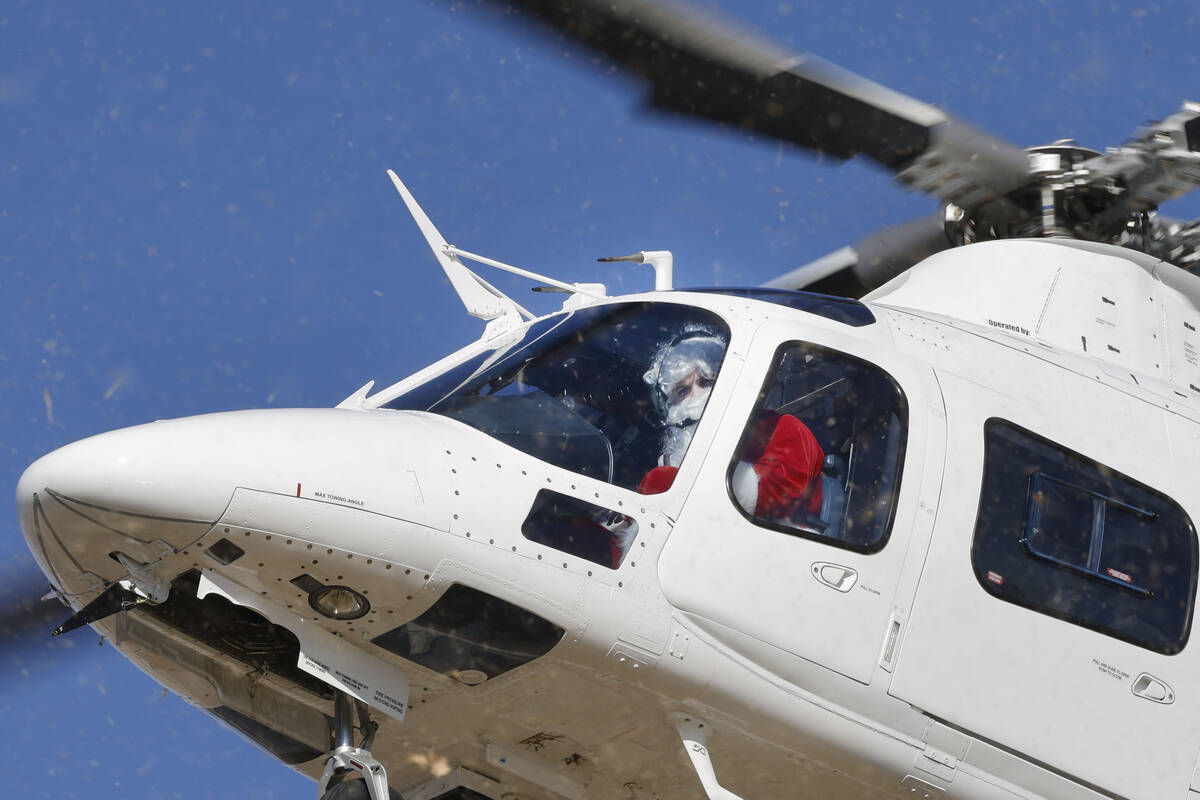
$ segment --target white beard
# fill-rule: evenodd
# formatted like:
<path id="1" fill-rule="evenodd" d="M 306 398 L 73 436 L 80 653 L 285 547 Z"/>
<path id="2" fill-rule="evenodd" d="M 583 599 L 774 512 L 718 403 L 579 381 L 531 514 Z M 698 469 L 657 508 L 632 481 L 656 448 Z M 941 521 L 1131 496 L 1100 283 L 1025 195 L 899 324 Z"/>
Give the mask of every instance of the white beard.
<path id="1" fill-rule="evenodd" d="M 693 395 L 684 402 L 672 406 L 667 410 L 666 418 L 667 424 L 678 425 L 690 421 L 698 421 L 702 414 L 711 390 L 706 390 Z"/>
<path id="2" fill-rule="evenodd" d="M 696 425 L 693 421 L 693 424 L 668 426 L 666 430 L 666 437 L 660 461 L 661 466 L 679 466 L 687 450 L 694 433 Z"/>

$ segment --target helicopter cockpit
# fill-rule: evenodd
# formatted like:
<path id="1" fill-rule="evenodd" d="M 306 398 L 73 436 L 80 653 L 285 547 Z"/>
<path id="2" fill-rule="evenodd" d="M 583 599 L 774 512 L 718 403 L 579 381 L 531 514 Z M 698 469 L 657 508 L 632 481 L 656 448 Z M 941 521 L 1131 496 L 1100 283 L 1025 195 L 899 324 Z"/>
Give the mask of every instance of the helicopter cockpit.
<path id="1" fill-rule="evenodd" d="M 665 447 L 672 448 L 670 463 L 676 466 L 686 452 L 690 434 L 681 440 L 669 423 L 664 388 L 656 384 L 665 352 L 689 340 L 704 339 L 708 344 L 705 384 L 715 382 L 729 337 L 729 327 L 716 313 L 691 306 L 657 302 L 587 307 L 551 316 L 529 325 L 520 339 L 480 353 L 385 404 L 388 409 L 425 411 L 457 420 L 527 454 L 564 469 L 633 491 L 658 494 L 670 488 L 675 471 L 662 471 Z M 540 493 L 522 530 L 526 537 L 615 569 L 637 533 L 637 522 L 625 514 L 546 489 Z M 708 400 L 706 394 L 687 422 L 693 430 Z M 654 472 L 658 480 L 647 482 L 647 475 Z"/>
<path id="2" fill-rule="evenodd" d="M 539 320 L 497 347 L 484 350 L 386 403 L 384 408 L 428 412 L 454 419 L 540 460 L 575 473 L 644 495 L 668 491 L 707 403 L 707 392 L 680 420 L 673 387 L 690 372 L 708 387 L 716 381 L 730 336 L 729 327 L 714 311 L 664 301 L 581 307 Z M 870 364 L 813 344 L 793 342 L 780 347 L 729 471 L 730 504 L 759 525 L 865 552 L 877 550 L 885 541 L 903 451 L 905 410 L 903 396 L 895 382 Z M 547 488 L 540 490 L 521 529 L 526 538 L 616 570 L 637 534 L 637 521 L 619 511 Z"/>
<path id="3" fill-rule="evenodd" d="M 704 332 L 727 343 L 730 329 L 718 315 L 700 308 L 664 303 L 638 303 L 584 308 L 542 319 L 528 327 L 520 341 L 480 353 L 384 405 L 388 409 L 425 411 L 453 418 L 539 459 L 571 471 L 635 491 L 646 474 L 658 464 L 665 423 L 645 377 L 664 347 L 685 331 Z"/>

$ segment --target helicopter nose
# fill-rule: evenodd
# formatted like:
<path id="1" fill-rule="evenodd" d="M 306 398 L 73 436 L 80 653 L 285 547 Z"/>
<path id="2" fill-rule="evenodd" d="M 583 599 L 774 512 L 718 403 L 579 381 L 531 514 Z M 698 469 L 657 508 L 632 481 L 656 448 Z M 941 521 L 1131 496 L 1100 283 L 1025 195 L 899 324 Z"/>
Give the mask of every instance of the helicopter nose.
<path id="1" fill-rule="evenodd" d="M 117 554 L 142 565 L 154 564 L 202 539 L 226 513 L 238 489 L 303 502 L 330 502 L 411 522 L 422 530 L 448 530 L 451 511 L 443 451 L 450 447 L 452 430 L 433 429 L 423 415 L 391 411 L 367 413 L 342 409 L 272 409 L 226 412 L 157 422 L 97 435 L 63 447 L 37 460 L 24 472 L 17 486 L 17 503 L 24 537 L 51 584 L 68 597 L 94 594 L 129 573 Z"/>
<path id="2" fill-rule="evenodd" d="M 21 528 L 28 545 L 52 585 L 68 596 L 90 593 L 125 575 L 125 570 L 112 555 L 119 552 L 142 563 L 152 563 L 202 537 L 227 506 L 234 486 L 212 466 L 222 461 L 214 456 L 222 449 L 222 424 L 196 425 L 192 418 L 153 423 L 96 435 L 65 446 L 43 456 L 26 469 L 18 483 L 16 495 Z"/>

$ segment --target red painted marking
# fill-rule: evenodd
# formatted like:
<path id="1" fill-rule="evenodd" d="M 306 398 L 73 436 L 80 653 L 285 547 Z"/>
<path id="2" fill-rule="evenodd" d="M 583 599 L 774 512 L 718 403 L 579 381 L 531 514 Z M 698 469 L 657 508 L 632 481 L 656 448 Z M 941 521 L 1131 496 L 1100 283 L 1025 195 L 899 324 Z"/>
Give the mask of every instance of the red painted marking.
<path id="1" fill-rule="evenodd" d="M 298 483 L 297 486 L 296 496 L 299 497 L 301 496 L 301 483 Z"/>
<path id="2" fill-rule="evenodd" d="M 1105 572 L 1112 577 L 1127 583 L 1132 583 L 1132 576 L 1128 574 L 1109 567 Z"/>

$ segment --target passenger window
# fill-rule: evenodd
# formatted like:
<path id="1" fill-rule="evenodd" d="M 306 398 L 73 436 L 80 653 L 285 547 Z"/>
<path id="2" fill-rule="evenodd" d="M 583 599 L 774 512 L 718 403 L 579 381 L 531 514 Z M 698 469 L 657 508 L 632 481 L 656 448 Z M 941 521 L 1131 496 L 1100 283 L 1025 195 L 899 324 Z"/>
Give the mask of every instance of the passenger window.
<path id="1" fill-rule="evenodd" d="M 1189 633 L 1197 575 L 1197 541 L 1190 518 L 1173 500 L 1119 473 L 1002 420 L 992 418 L 985 427 L 985 466 L 981 499 L 971 558 L 979 583 L 994 596 L 1164 654 L 1175 654 L 1184 647 Z"/>
<path id="2" fill-rule="evenodd" d="M 904 396 L 893 379 L 873 365 L 853 357 L 810 344 L 796 343 L 779 348 L 774 368 L 765 383 L 728 474 L 730 491 L 740 509 L 757 524 L 862 552 L 875 552 L 884 546 L 890 526 L 905 444 L 907 411 Z"/>

